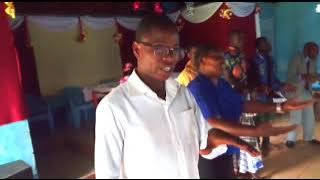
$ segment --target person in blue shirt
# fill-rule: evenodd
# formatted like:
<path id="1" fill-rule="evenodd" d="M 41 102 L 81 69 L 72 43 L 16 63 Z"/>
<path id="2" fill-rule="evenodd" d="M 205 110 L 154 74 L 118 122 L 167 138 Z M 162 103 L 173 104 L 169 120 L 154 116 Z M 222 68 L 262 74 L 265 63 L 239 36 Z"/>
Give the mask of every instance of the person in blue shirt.
<path id="1" fill-rule="evenodd" d="M 196 60 L 198 60 L 198 74 L 194 80 L 189 83 L 188 88 L 193 95 L 204 117 L 212 127 L 222 130 L 235 136 L 249 136 L 256 137 L 261 135 L 259 134 L 277 135 L 280 133 L 274 134 L 269 129 L 273 126 L 269 123 L 265 123 L 258 126 L 249 126 L 241 125 L 239 122 L 240 117 L 243 112 L 248 113 L 282 112 L 300 109 L 313 104 L 313 101 L 304 101 L 298 102 L 294 100 L 289 100 L 284 103 L 273 104 L 264 103 L 257 101 L 244 101 L 242 95 L 237 92 L 222 76 L 224 72 L 225 60 L 222 52 L 215 49 L 209 46 L 203 46 L 205 47 L 200 47 L 196 55 Z M 201 157 L 199 160 L 199 168 L 200 178 L 234 178 L 232 155 L 234 153 L 238 153 L 240 150 L 229 146 L 228 152 L 212 160 L 207 160 Z"/>
<path id="2" fill-rule="evenodd" d="M 263 102 L 272 102 L 273 92 L 281 91 L 282 92 L 290 92 L 295 91 L 296 87 L 288 83 L 281 82 L 277 77 L 275 73 L 273 57 L 270 54 L 272 47 L 270 43 L 266 37 L 260 37 L 256 39 L 256 46 L 257 52 L 254 61 L 254 66 L 256 69 L 260 86 L 259 89 L 261 93 L 257 98 Z M 267 155 L 269 151 L 270 139 L 269 137 L 263 137 L 261 146 L 263 151 L 263 155 Z M 257 116 L 256 121 L 257 124 L 263 122 L 271 120 L 272 114 L 268 113 L 265 113 Z"/>

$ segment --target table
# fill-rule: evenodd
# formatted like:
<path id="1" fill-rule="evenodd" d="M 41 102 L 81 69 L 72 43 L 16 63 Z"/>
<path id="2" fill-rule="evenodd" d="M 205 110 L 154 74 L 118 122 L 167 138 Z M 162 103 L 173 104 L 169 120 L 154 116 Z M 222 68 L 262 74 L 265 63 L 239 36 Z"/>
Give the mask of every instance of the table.
<path id="1" fill-rule="evenodd" d="M 106 95 L 110 92 L 111 92 L 111 90 L 119 85 L 119 82 L 109 82 L 111 83 L 107 83 L 99 84 L 95 86 L 87 87 L 83 88 L 83 92 L 85 101 L 90 102 L 88 101 L 93 101 L 93 103 L 97 106 L 100 100 Z"/>

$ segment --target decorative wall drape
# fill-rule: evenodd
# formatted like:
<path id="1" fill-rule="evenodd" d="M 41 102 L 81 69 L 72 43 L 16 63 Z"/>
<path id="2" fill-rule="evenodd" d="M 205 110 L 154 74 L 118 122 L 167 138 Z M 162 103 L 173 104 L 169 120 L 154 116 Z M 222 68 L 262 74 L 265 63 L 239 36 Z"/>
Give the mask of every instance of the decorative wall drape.
<path id="1" fill-rule="evenodd" d="M 195 42 L 204 43 L 211 43 L 219 48 L 224 49 L 227 44 L 228 36 L 229 32 L 233 29 L 239 29 L 244 31 L 247 35 L 246 54 L 250 57 L 254 52 L 254 41 L 255 37 L 260 35 L 258 14 L 254 14 L 256 3 L 246 2 L 213 2 L 193 8 L 193 15 L 189 16 L 187 10 L 179 11 L 167 15 L 175 22 L 179 19 L 186 22 L 180 34 L 181 36 L 181 44 L 184 45 Z M 120 43 L 120 54 L 122 61 L 122 65 L 128 62 L 130 62 L 136 65 L 136 60 L 132 52 L 131 46 L 135 36 L 135 29 L 142 18 L 130 17 L 107 17 L 109 18 L 88 16 L 72 17 L 38 16 L 27 16 L 26 18 L 19 16 L 15 17 L 17 18 L 10 21 L 10 26 L 16 37 L 17 35 L 16 31 L 20 32 L 20 30 L 14 30 L 23 27 L 25 20 L 49 31 L 54 32 L 61 32 L 70 31 L 78 28 L 79 20 L 87 27 L 91 28 L 98 31 L 115 26 L 122 35 L 122 39 Z M 31 75 L 37 82 L 36 77 L 37 73 L 32 61 L 23 59 L 31 59 L 33 55 L 32 48 L 26 49 L 22 50 L 22 42 L 16 42 L 18 52 L 21 57 L 22 69 L 22 79 L 23 87 L 28 93 L 32 88 L 34 92 L 37 92 L 36 83 L 28 83 Z M 233 14 L 230 20 L 224 19 L 220 17 L 220 11 L 225 8 L 229 8 Z M 186 61 L 184 60 L 177 65 L 176 71 L 180 71 L 184 66 Z M 24 72 L 28 72 L 29 77 L 27 79 Z M 27 62 L 31 64 L 22 64 Z M 90 38 L 90 33 L 87 37 Z M 22 38 L 16 38 L 21 40 Z"/>
<path id="2" fill-rule="evenodd" d="M 24 94 L 26 94 L 41 95 L 40 90 L 37 72 L 34 51 L 32 45 L 30 44 L 29 33 L 26 21 L 18 21 L 21 22 L 21 26 L 16 26 L 16 28 L 12 29 L 12 32 L 14 36 L 14 40 L 15 44 L 18 54 L 20 65 L 22 86 Z"/>
<path id="3" fill-rule="evenodd" d="M 21 79 L 20 74 L 19 63 L 17 54 L 15 48 L 13 36 L 9 26 L 8 18 L 4 10 L 5 6 L 2 1 L 0 4 L 0 40 L 0 54 L 1 52 L 0 61 L 0 80 L 1 84 L 0 91 L 0 95 L 2 99 L 0 105 L 0 125 L 8 124 L 9 123 L 19 121 L 26 119 L 26 115 L 25 106 L 23 99 L 22 90 L 22 86 L 20 80 Z"/>
<path id="4" fill-rule="evenodd" d="M 217 11 L 217 13 L 214 13 L 210 18 L 203 22 L 199 23 L 193 23 L 184 18 L 185 16 L 181 16 L 184 19 L 185 23 L 184 27 L 180 33 L 181 44 L 186 45 L 194 43 L 203 43 L 210 44 L 217 48 L 219 48 L 223 50 L 227 48 L 228 44 L 229 34 L 232 30 L 240 30 L 246 33 L 245 42 L 245 47 L 244 51 L 249 60 L 251 59 L 255 52 L 255 41 L 256 37 L 255 24 L 255 15 L 253 10 L 250 15 L 245 17 L 239 17 L 232 15 L 230 20 L 226 19 L 220 17 L 219 11 L 228 8 L 227 4 L 222 4 Z M 181 62 L 176 66 L 176 71 L 180 71 L 183 69 L 185 62 Z"/>

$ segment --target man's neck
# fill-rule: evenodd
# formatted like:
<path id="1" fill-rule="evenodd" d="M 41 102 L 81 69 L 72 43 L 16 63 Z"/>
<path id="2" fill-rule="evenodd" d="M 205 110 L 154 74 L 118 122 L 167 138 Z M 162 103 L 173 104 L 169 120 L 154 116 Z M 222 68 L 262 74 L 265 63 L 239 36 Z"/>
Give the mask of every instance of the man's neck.
<path id="1" fill-rule="evenodd" d="M 165 81 L 162 81 L 156 80 L 147 75 L 143 73 L 140 73 L 138 69 L 136 71 L 137 74 L 140 78 L 151 90 L 157 94 L 157 96 L 163 99 L 165 99 L 166 96 Z"/>
<path id="2" fill-rule="evenodd" d="M 259 54 L 264 57 L 266 57 L 270 54 L 268 52 L 258 51 Z"/>

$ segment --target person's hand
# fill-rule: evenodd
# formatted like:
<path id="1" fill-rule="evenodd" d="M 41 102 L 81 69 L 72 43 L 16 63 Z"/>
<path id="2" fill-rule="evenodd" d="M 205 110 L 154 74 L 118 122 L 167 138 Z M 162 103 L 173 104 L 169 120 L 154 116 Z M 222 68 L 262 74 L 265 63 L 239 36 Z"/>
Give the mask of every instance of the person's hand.
<path id="1" fill-rule="evenodd" d="M 271 91 L 272 89 L 269 87 L 265 85 L 262 85 L 257 88 L 258 92 L 264 94 L 264 95 L 268 95 Z"/>
<path id="2" fill-rule="evenodd" d="M 212 150 L 220 145 L 225 144 L 234 146 L 239 148 L 251 154 L 253 156 L 257 156 L 261 153 L 249 144 L 238 137 L 233 136 L 230 134 L 223 131 L 219 129 L 212 129 L 208 132 L 207 147 L 204 149 L 199 151 L 201 155 L 206 155 L 210 154 Z"/>
<path id="3" fill-rule="evenodd" d="M 313 99 L 305 101 L 299 101 L 295 99 L 289 99 L 289 100 L 283 103 L 282 106 L 282 110 L 286 112 L 290 111 L 303 109 L 309 106 L 311 106 L 317 101 Z"/>
<path id="4" fill-rule="evenodd" d="M 295 88 L 297 87 L 291 84 L 287 83 L 282 87 L 282 90 L 285 92 L 295 92 L 297 88 Z"/>
<path id="5" fill-rule="evenodd" d="M 320 100 L 320 93 L 318 92 L 317 92 L 313 94 L 313 98 L 317 100 Z"/>
<path id="6" fill-rule="evenodd" d="M 256 126 L 256 135 L 257 137 L 261 136 L 265 137 L 270 136 L 276 136 L 282 134 L 284 134 L 296 129 L 297 127 L 297 125 L 292 125 L 280 127 L 273 127 L 271 123 L 270 122 L 267 122 L 263 123 L 259 124 L 261 125 Z"/>

